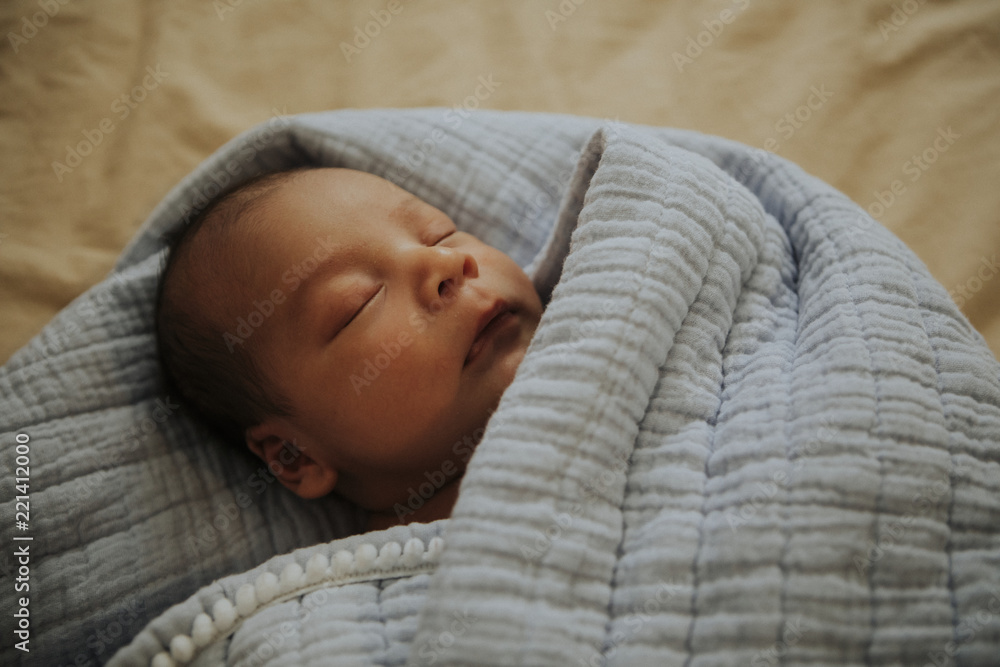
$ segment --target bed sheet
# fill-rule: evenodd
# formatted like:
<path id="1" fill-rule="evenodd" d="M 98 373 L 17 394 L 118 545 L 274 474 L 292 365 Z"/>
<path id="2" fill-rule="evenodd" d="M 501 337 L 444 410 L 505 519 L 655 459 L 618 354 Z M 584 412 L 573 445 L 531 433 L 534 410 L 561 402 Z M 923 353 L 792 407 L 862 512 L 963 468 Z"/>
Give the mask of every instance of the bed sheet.
<path id="1" fill-rule="evenodd" d="M 561 0 L 504 3 L 391 0 L 328 3 L 245 0 L 80 3 L 63 0 L 22 0 L 0 4 L 0 145 L 6 158 L 0 165 L 0 361 L 6 360 L 72 299 L 107 275 L 119 253 L 153 207 L 179 179 L 230 137 L 275 115 L 351 107 L 448 106 L 456 123 L 469 107 L 558 112 L 693 129 L 731 138 L 789 158 L 851 196 L 904 240 L 942 282 L 997 355 L 1000 348 L 1000 4 L 985 0 L 939 3 L 920 0 L 800 3 L 793 0 L 676 0 L 668 3 Z"/>

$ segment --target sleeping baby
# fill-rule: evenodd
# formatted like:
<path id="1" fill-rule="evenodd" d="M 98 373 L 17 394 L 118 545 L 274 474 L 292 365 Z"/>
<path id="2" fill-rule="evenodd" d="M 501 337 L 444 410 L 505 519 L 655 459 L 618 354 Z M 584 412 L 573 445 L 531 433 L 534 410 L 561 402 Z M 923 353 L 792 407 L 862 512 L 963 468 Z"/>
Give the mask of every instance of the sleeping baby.
<path id="1" fill-rule="evenodd" d="M 169 382 L 206 419 L 243 442 L 274 471 L 281 483 L 302 498 L 316 498 L 334 492 L 369 512 L 369 530 L 409 521 L 428 521 L 449 516 L 469 454 L 456 460 L 454 446 L 480 433 L 512 379 L 541 317 L 542 305 L 530 279 L 510 257 L 457 228 L 448 215 L 375 175 L 346 169 L 309 168 L 264 175 L 218 198 L 173 241 L 161 282 L 157 308 L 159 354 Z M 407 499 L 433 476 L 435 493 L 413 510 Z"/>

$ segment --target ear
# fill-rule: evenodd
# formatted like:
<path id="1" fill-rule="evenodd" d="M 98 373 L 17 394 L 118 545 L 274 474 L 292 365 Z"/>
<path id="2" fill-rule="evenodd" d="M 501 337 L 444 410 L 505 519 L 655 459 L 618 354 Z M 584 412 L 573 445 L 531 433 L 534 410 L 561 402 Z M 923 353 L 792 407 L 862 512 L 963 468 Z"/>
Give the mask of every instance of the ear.
<path id="1" fill-rule="evenodd" d="M 305 443 L 300 447 L 292 431 L 279 422 L 269 420 L 246 430 L 246 442 L 251 451 L 259 457 L 284 486 L 300 497 L 310 499 L 318 498 L 329 494 L 335 487 L 338 477 L 337 470 L 330 464 L 307 454 Z"/>

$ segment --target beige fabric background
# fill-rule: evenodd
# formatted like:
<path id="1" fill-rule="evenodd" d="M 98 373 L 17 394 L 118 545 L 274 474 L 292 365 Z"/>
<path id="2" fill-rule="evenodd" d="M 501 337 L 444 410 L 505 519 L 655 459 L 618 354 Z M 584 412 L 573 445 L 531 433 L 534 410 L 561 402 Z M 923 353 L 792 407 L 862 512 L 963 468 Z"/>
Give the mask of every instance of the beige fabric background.
<path id="1" fill-rule="evenodd" d="M 481 76 L 500 84 L 480 104 L 495 109 L 560 112 L 687 128 L 728 137 L 787 156 L 872 210 L 922 258 L 1000 355 L 1000 41 L 1000 4 L 994 0 L 926 1 L 673 0 L 669 2 L 578 0 L 519 2 L 453 2 L 426 0 L 349 2 L 234 0 L 176 2 L 20 0 L 0 3 L 0 138 L 4 159 L 0 165 L 0 363 L 31 338 L 58 310 L 107 274 L 120 251 L 154 206 L 179 179 L 229 138 L 278 112 L 293 113 L 350 107 L 455 106 L 474 94 Z M 356 54 L 342 51 L 374 17 L 386 23 Z M 100 143 L 76 164 L 68 149 L 100 137 Z M 923 155 L 934 163 L 918 167 L 912 157 Z"/>

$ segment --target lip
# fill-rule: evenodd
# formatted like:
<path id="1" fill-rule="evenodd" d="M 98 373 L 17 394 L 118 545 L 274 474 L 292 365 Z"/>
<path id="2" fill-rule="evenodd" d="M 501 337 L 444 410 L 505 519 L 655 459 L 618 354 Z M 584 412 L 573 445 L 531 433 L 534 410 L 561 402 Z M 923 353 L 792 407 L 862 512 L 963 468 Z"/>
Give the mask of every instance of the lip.
<path id="1" fill-rule="evenodd" d="M 507 302 L 499 298 L 493 305 L 481 314 L 476 324 L 475 335 L 471 343 L 464 365 L 468 365 L 478 357 L 496 333 L 502 329 L 504 325 L 513 320 L 513 311 Z"/>

